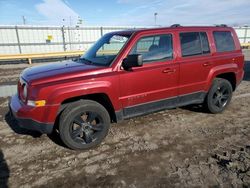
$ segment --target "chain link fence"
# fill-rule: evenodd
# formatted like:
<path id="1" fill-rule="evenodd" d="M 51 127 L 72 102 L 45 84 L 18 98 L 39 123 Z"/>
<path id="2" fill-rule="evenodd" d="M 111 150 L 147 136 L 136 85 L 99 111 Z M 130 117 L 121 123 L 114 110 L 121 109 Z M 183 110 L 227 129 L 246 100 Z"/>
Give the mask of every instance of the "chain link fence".
<path id="1" fill-rule="evenodd" d="M 131 29 L 136 27 L 60 27 L 28 26 L 0 26 L 0 54 L 15 54 L 38 53 L 56 52 L 71 51 L 75 51 L 79 50 L 83 51 L 89 48 L 95 41 L 106 33 L 113 31 Z M 250 42 L 250 27 L 236 27 L 235 29 L 239 37 L 241 43 L 246 43 Z"/>

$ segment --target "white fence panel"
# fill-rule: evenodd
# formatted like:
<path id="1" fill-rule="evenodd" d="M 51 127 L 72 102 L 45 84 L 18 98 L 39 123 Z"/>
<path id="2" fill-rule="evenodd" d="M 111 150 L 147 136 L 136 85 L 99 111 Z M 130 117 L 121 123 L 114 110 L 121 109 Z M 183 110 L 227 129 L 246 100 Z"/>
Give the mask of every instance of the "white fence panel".
<path id="1" fill-rule="evenodd" d="M 238 36 L 241 43 L 246 43 L 250 42 L 250 27 L 235 27 L 235 30 Z"/>
<path id="2" fill-rule="evenodd" d="M 103 35 L 109 32 L 120 30 L 132 29 L 137 27 L 63 27 L 55 26 L 57 27 L 33 26 L 0 26 L 0 54 L 8 54 L 31 53 L 39 53 L 56 52 L 69 51 L 82 50 L 86 50 L 97 40 Z M 236 27 L 235 29 L 239 38 L 241 43 L 245 43 L 250 42 L 250 27 Z"/>
<path id="3" fill-rule="evenodd" d="M 1 29 L 0 32 L 0 41 L 1 45 L 2 43 L 4 44 L 13 43 L 17 43 L 18 41 L 17 42 L 16 31 L 14 27 L 11 29 L 2 29 L 0 28 Z"/>

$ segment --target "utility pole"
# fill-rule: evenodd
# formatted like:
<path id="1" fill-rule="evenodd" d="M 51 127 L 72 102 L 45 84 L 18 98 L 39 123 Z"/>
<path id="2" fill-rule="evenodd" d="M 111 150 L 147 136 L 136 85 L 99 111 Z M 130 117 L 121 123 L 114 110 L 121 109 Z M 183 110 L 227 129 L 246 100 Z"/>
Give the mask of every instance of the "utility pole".
<path id="1" fill-rule="evenodd" d="M 63 27 L 65 26 L 65 18 L 62 19 Z"/>
<path id="2" fill-rule="evenodd" d="M 26 25 L 26 20 L 25 16 L 22 16 L 23 24 L 24 25 Z"/>
<path id="3" fill-rule="evenodd" d="M 154 13 L 154 19 L 155 27 L 157 22 L 157 17 L 158 13 L 156 13 L 158 12 Z"/>

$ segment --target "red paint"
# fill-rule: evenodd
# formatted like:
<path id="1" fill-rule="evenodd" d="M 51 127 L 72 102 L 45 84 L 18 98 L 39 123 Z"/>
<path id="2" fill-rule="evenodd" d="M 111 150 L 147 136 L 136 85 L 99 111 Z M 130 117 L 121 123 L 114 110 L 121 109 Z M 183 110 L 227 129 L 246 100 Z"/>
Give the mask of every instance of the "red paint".
<path id="1" fill-rule="evenodd" d="M 14 111 L 17 112 L 17 116 L 21 118 L 29 118 L 39 122 L 48 123 L 54 123 L 57 116 L 61 104 L 67 99 L 90 94 L 102 93 L 107 94 L 116 112 L 126 107 L 173 97 L 199 91 L 208 91 L 213 80 L 217 75 L 230 72 L 235 74 L 237 85 L 242 80 L 244 73 L 243 69 L 244 63 L 244 57 L 242 53 L 239 41 L 234 30 L 228 27 L 179 27 L 175 28 L 165 28 L 149 29 L 133 31 L 126 33 L 134 33 L 126 45 L 118 55 L 114 62 L 109 67 L 105 67 L 81 64 L 73 62 L 63 63 L 55 63 L 35 67 L 27 69 L 23 72 L 22 77 L 28 84 L 28 100 L 46 100 L 46 107 L 29 107 L 16 96 L 12 98 L 11 105 Z M 131 49 L 138 39 L 144 36 L 158 34 L 172 34 L 173 39 L 174 59 L 164 62 L 158 62 L 144 65 L 141 67 L 133 68 L 133 71 L 126 71 L 121 69 L 122 60 L 126 57 Z M 179 32 L 196 32 L 202 31 L 207 33 L 210 46 L 211 53 L 206 55 L 187 57 L 181 57 L 181 50 L 179 38 Z M 212 31 L 231 31 L 233 34 L 236 50 L 232 52 L 217 53 L 216 51 Z"/>

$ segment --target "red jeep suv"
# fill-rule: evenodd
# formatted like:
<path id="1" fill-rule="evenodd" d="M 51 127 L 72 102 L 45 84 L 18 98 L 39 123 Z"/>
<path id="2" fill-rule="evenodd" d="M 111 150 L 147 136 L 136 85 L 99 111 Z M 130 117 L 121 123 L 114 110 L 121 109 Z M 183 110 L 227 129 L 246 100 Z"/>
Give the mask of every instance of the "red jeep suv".
<path id="1" fill-rule="evenodd" d="M 192 104 L 202 104 L 210 113 L 221 113 L 228 105 L 232 97 L 232 93 L 242 80 L 244 73 L 243 69 L 244 59 L 238 38 L 233 28 L 224 25 L 211 27 L 183 27 L 179 25 L 174 25 L 170 27 L 119 31 L 106 34 L 102 37 L 80 58 L 76 60 L 47 64 L 26 69 L 22 72 L 18 85 L 18 93 L 10 100 L 10 112 L 21 127 L 49 134 L 54 130 L 58 131 L 62 140 L 71 149 L 88 149 L 100 144 L 107 134 L 110 127 L 110 123 L 137 116 L 161 110 Z"/>

